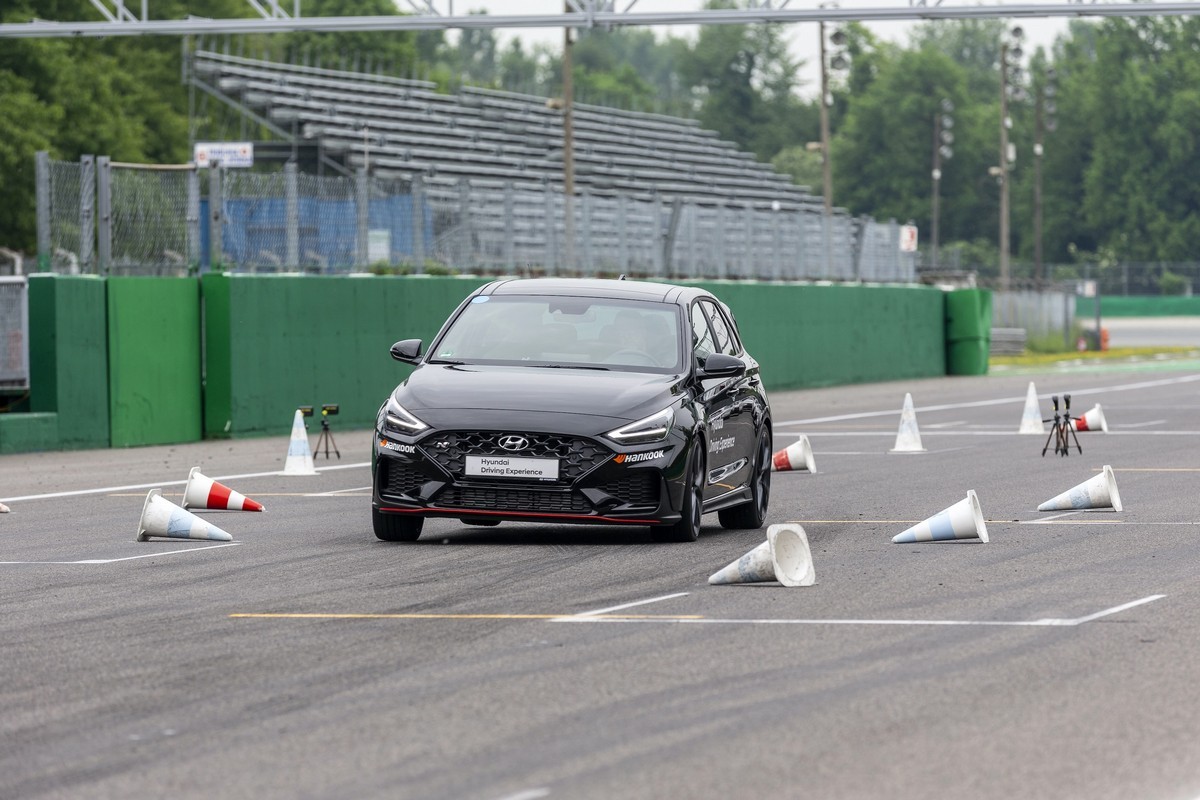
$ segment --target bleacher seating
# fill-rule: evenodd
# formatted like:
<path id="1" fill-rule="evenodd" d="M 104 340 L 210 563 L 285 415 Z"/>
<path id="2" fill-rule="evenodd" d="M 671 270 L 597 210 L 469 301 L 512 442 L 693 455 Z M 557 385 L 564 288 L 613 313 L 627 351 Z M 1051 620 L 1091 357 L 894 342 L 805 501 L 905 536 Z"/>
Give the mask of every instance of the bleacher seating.
<path id="1" fill-rule="evenodd" d="M 444 95 L 430 82 L 271 62 L 199 50 L 191 58 L 192 79 L 296 137 L 319 142 L 324 152 L 354 170 L 368 163 L 373 173 L 385 177 L 422 177 L 433 191 L 459 183 L 463 178 L 519 183 L 527 187 L 547 184 L 561 186 L 563 178 L 563 130 L 561 110 L 542 97 L 468 87 Z M 807 208 L 819 200 L 781 174 L 693 120 L 580 104 L 573 109 L 575 179 L 577 190 L 602 194 L 615 192 L 685 197 L 700 202 L 767 205 L 778 202 Z"/>

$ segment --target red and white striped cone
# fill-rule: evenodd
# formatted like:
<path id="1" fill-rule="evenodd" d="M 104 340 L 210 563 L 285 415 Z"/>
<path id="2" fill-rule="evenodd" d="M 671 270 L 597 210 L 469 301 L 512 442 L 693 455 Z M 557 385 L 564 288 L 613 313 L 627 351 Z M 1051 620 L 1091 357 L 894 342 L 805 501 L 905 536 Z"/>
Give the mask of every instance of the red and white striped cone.
<path id="1" fill-rule="evenodd" d="M 198 466 L 191 469 L 184 492 L 183 508 L 238 510 L 260 512 L 264 510 L 261 504 L 200 473 Z"/>
<path id="2" fill-rule="evenodd" d="M 1082 416 L 1071 420 L 1071 424 L 1074 430 L 1081 432 L 1094 431 L 1108 432 L 1108 428 L 1105 416 L 1103 412 L 1100 404 L 1096 404 L 1092 409 L 1088 411 Z"/>
<path id="3" fill-rule="evenodd" d="M 232 541 L 232 536 L 227 532 L 162 497 L 160 489 L 151 489 L 147 495 L 137 530 L 137 541 L 148 541 L 152 537 L 199 540 L 222 541 L 227 542 Z"/>
<path id="4" fill-rule="evenodd" d="M 815 473 L 815 462 L 810 444 L 807 436 L 801 435 L 798 441 L 774 454 L 772 460 L 772 467 L 774 471 L 806 471 L 810 473 Z"/>

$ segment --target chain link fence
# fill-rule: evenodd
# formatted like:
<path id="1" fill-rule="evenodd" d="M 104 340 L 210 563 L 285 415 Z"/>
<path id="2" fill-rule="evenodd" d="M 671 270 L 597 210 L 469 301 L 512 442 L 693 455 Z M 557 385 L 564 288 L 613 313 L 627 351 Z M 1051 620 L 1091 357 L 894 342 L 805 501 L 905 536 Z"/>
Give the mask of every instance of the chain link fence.
<path id="1" fill-rule="evenodd" d="M 457 273 L 665 277 L 676 278 L 914 282 L 915 255 L 899 250 L 899 225 L 839 214 L 824 216 L 819 206 L 715 203 L 648 193 L 631 194 L 580 192 L 568 199 L 555 185 L 461 178 L 383 180 L 360 173 L 355 177 L 299 175 L 293 164 L 273 173 L 179 165 L 152 167 L 111 162 L 105 157 L 68 165 L 39 155 L 39 233 L 39 262 L 62 272 L 152 275 L 192 274 L 210 269 L 251 272 L 306 272 Z"/>
<path id="2" fill-rule="evenodd" d="M 27 284 L 25 277 L 0 277 L 0 391 L 24 390 L 29 388 Z"/>

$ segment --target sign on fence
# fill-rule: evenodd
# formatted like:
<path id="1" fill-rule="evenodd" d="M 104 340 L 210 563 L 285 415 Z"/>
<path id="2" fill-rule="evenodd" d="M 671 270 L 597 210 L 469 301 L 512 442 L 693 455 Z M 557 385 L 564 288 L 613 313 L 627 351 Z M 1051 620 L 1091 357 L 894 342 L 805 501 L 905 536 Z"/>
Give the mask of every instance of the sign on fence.
<path id="1" fill-rule="evenodd" d="M 918 228 L 914 225 L 901 225 L 899 231 L 899 248 L 901 252 L 911 253 L 917 251 L 918 247 Z"/>
<path id="2" fill-rule="evenodd" d="M 224 167 L 253 167 L 253 142 L 197 142 L 194 147 L 194 161 L 198 167 L 205 168 L 209 167 L 214 163 L 218 163 Z"/>

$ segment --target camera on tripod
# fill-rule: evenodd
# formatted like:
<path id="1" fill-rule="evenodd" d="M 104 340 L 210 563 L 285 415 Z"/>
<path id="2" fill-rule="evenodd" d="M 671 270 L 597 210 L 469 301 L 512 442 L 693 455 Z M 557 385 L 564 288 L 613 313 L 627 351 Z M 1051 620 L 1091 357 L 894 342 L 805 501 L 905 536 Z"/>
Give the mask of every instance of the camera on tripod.
<path id="1" fill-rule="evenodd" d="M 1080 454 L 1083 453 L 1074 429 L 1070 412 L 1070 394 L 1063 394 L 1064 413 L 1059 415 L 1059 399 L 1057 395 L 1051 396 L 1054 413 L 1052 419 L 1043 420 L 1043 422 L 1053 422 L 1051 430 L 1042 451 L 1043 458 L 1049 448 L 1052 440 L 1055 445 L 1055 455 L 1068 456 L 1070 452 L 1071 440 L 1074 440 L 1074 444 Z"/>
<path id="2" fill-rule="evenodd" d="M 314 457 L 322 450 L 324 444 L 324 455 L 328 459 L 331 445 L 338 459 L 340 460 L 340 453 L 334 440 L 327 417 L 338 415 L 340 410 L 339 404 L 322 404 L 321 409 L 321 422 L 322 430 L 313 451 Z M 312 417 L 315 413 L 315 406 L 298 406 L 303 417 Z"/>

